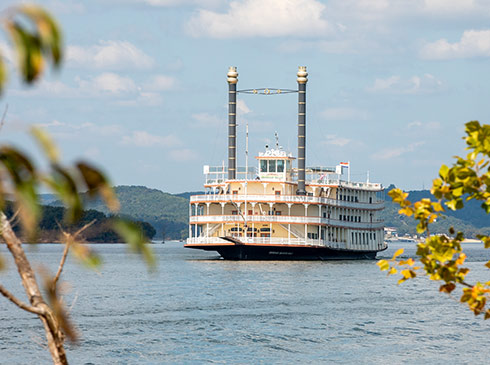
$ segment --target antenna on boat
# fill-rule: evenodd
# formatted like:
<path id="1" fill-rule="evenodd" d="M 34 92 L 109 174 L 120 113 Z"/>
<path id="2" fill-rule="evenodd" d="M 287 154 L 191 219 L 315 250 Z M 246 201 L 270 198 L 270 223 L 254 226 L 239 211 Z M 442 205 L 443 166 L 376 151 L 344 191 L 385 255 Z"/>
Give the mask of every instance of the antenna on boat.
<path id="1" fill-rule="evenodd" d="M 245 160 L 245 165 L 246 163 L 245 170 L 245 202 L 244 200 L 245 206 L 245 215 L 244 219 L 245 237 L 248 237 L 248 233 L 247 220 L 248 216 L 247 197 L 248 193 L 247 189 L 248 185 L 248 152 L 249 148 L 248 144 L 249 142 L 249 138 L 248 121 L 246 124 L 246 139 Z"/>
<path id="2" fill-rule="evenodd" d="M 279 140 L 277 131 L 275 131 L 275 132 L 274 136 L 275 134 L 276 146 L 276 150 L 280 149 L 279 148 Z"/>

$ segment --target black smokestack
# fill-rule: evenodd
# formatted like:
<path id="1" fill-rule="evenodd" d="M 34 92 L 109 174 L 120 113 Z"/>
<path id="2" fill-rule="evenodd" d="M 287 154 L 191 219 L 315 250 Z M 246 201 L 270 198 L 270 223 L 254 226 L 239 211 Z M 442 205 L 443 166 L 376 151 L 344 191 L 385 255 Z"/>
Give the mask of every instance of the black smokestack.
<path id="1" fill-rule="evenodd" d="M 227 74 L 227 81 L 229 85 L 229 92 L 228 125 L 228 179 L 232 180 L 236 179 L 236 85 L 238 80 L 237 77 L 238 75 L 236 67 L 229 67 L 229 70 Z"/>
<path id="2" fill-rule="evenodd" d="M 297 195 L 306 195 L 305 184 L 305 178 L 306 136 L 306 84 L 308 80 L 305 66 L 300 66 L 297 73 L 298 91 L 298 184 Z"/>

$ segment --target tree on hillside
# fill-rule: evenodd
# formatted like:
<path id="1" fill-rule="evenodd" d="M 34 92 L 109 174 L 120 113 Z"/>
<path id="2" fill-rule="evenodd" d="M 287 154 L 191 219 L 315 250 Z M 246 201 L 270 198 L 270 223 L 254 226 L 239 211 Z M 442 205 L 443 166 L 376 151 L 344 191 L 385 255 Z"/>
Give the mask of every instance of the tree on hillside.
<path id="1" fill-rule="evenodd" d="M 6 200 L 13 200 L 22 228 L 23 237 L 30 242 L 35 242 L 37 228 L 41 217 L 38 191 L 40 184 L 52 190 L 67 207 L 65 220 L 72 223 L 81 217 L 83 206 L 79 191 L 86 190 L 90 196 L 102 198 L 111 211 L 116 212 L 119 208 L 119 203 L 106 177 L 96 168 L 84 161 L 77 162 L 74 166 L 66 167 L 61 164 L 58 150 L 46 133 L 39 129 L 33 129 L 33 134 L 50 165 L 49 171 L 45 172 L 40 171 L 26 154 L 14 147 L 0 144 L 0 234 L 13 258 L 29 303 L 25 303 L 0 284 L 0 293 L 18 307 L 39 317 L 43 325 L 49 350 L 55 364 L 68 364 L 64 346 L 65 336 L 73 341 L 77 341 L 77 333 L 72 325 L 59 293 L 58 285 L 68 252 L 73 252 L 78 259 L 89 266 L 94 266 L 99 262 L 97 256 L 86 246 L 77 242 L 78 236 L 91 222 L 75 232 L 63 232 L 65 239 L 65 248 L 56 274 L 52 276 L 45 272 L 40 274 L 43 279 L 42 286 L 38 283 L 34 272 L 25 254 L 21 241 L 12 228 L 12 224 L 3 211 Z M 60 30 L 53 18 L 41 7 L 30 5 L 22 5 L 8 9 L 3 13 L 0 22 L 12 42 L 18 58 L 20 74 L 26 83 L 31 83 L 41 76 L 46 61 L 51 63 L 56 69 L 61 64 L 63 51 Z M 143 236 L 135 223 L 119 220 L 115 220 L 114 229 L 118 232 L 134 251 L 141 253 L 150 266 L 154 264 L 153 257 L 145 243 Z M 7 73 L 4 61 L 0 57 L 0 91 L 6 83 Z M 0 256 L 0 269 L 5 265 Z"/>
<path id="2" fill-rule="evenodd" d="M 451 227 L 446 235 L 430 235 L 430 225 L 447 210 L 461 210 L 467 202 L 473 200 L 479 201 L 486 214 L 490 213 L 490 125 L 481 125 L 477 120 L 466 123 L 466 137 L 463 137 L 467 145 L 468 154 L 464 157 L 457 157 L 451 168 L 443 164 L 439 170 L 439 177 L 433 181 L 431 192 L 434 199 L 425 198 L 413 203 L 407 199 L 409 194 L 394 188 L 389 194 L 395 203 L 399 204 L 400 208 L 399 213 L 409 217 L 413 217 L 418 222 L 417 227 L 418 233 L 427 235 L 426 241 L 418 244 L 416 253 L 419 263 L 410 258 L 406 260 L 396 260 L 403 253 L 403 249 L 397 250 L 391 260 L 380 260 L 378 264 L 381 270 L 388 271 L 388 275 L 401 274 L 400 283 L 421 275 L 426 275 L 432 280 L 441 282 L 439 290 L 446 293 L 453 293 L 456 289 L 461 290 L 460 302 L 467 304 L 469 308 L 475 315 L 484 314 L 484 319 L 490 318 L 490 309 L 486 302 L 490 296 L 490 281 L 480 282 L 467 282 L 466 277 L 470 270 L 464 266 L 466 257 L 461 244 L 464 239 L 464 234 Z M 478 235 L 485 248 L 490 248 L 490 235 Z M 490 269 L 490 260 L 484 265 Z"/>

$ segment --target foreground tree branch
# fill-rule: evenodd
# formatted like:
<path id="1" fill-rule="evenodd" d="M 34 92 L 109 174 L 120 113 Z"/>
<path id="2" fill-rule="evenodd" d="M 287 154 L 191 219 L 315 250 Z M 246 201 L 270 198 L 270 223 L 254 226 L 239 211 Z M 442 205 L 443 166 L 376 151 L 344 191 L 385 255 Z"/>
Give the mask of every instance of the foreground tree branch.
<path id="1" fill-rule="evenodd" d="M 414 278 L 418 275 L 426 275 L 432 280 L 441 282 L 439 292 L 451 293 L 459 287 L 461 291 L 460 302 L 465 303 L 472 312 L 476 315 L 484 314 L 484 319 L 490 318 L 490 283 L 486 279 L 472 283 L 467 282 L 465 278 L 471 269 L 464 267 L 466 255 L 463 251 L 464 234 L 451 227 L 448 234 L 438 235 L 430 235 L 429 226 L 447 210 L 458 210 L 464 208 L 465 203 L 471 200 L 479 201 L 483 210 L 486 214 L 490 214 L 490 125 L 481 124 L 477 121 L 466 122 L 466 141 L 468 154 L 464 157 L 455 157 L 456 161 L 450 166 L 442 165 L 439 170 L 439 177 L 433 180 L 431 194 L 437 200 L 426 198 L 413 203 L 407 199 L 409 194 L 399 189 L 393 189 L 388 193 L 392 200 L 400 206 L 399 214 L 411 217 L 418 221 L 417 230 L 418 234 L 427 234 L 425 241 L 418 244 L 416 253 L 420 266 L 416 266 L 412 258 L 405 260 L 396 260 L 403 253 L 403 249 L 397 250 L 391 260 L 379 260 L 378 265 L 382 271 L 388 271 L 388 275 L 401 274 L 400 283 Z M 476 235 L 483 243 L 484 248 L 490 248 L 490 235 Z M 490 260 L 484 265 L 490 269 Z"/>
<path id="2" fill-rule="evenodd" d="M 31 306 L 28 305 L 20 300 L 11 293 L 4 287 L 0 284 L 0 294 L 1 294 L 12 302 L 20 308 L 26 311 L 33 313 L 33 314 L 44 315 L 44 311 L 38 308 Z"/>
<path id="3" fill-rule="evenodd" d="M 9 250 L 13 257 L 24 288 L 29 300 L 30 304 L 34 308 L 43 324 L 49 348 L 54 364 L 68 364 L 63 344 L 64 342 L 64 336 L 62 332 L 58 321 L 52 309 L 46 303 L 40 291 L 39 286 L 36 280 L 35 275 L 22 247 L 21 242 L 13 231 L 9 222 L 5 214 L 0 211 L 0 228 L 1 234 Z"/>

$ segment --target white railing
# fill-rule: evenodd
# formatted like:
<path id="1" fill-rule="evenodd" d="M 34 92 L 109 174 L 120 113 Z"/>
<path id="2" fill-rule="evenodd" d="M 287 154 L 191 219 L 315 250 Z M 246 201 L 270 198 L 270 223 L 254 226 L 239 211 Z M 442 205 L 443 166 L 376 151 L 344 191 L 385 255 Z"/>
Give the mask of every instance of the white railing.
<path id="1" fill-rule="evenodd" d="M 231 201 L 236 202 L 243 202 L 246 200 L 249 202 L 283 203 L 314 204 L 323 204 L 338 207 L 377 210 L 384 208 L 384 201 L 381 201 L 373 203 L 351 202 L 329 198 L 308 196 L 288 195 L 274 195 L 270 194 L 256 195 L 245 195 L 227 194 L 223 195 L 215 194 L 210 194 L 206 195 L 194 195 L 190 197 L 190 203 L 203 202 L 227 202 Z"/>
<path id="2" fill-rule="evenodd" d="M 330 219 L 319 217 L 315 217 L 275 215 L 251 215 L 247 217 L 247 221 L 253 223 L 280 223 L 303 224 L 322 224 L 340 227 L 365 229 L 370 228 L 383 228 L 384 226 L 383 221 L 364 222 L 352 222 L 340 220 Z M 190 224 L 207 223 L 244 223 L 244 218 L 240 215 L 201 215 L 197 216 L 190 216 Z"/>
<path id="3" fill-rule="evenodd" d="M 326 247 L 341 250 L 355 250 L 364 251 L 367 249 L 365 248 L 352 247 L 348 248 L 345 242 L 334 242 L 325 240 L 311 239 L 283 238 L 275 237 L 236 237 L 241 243 L 256 244 L 287 245 L 303 245 L 319 247 Z M 218 237 L 193 237 L 187 239 L 187 244 L 231 244 L 231 242 Z M 385 249 L 387 245 L 383 243 L 376 249 L 368 249 L 370 250 L 377 251 Z"/>

